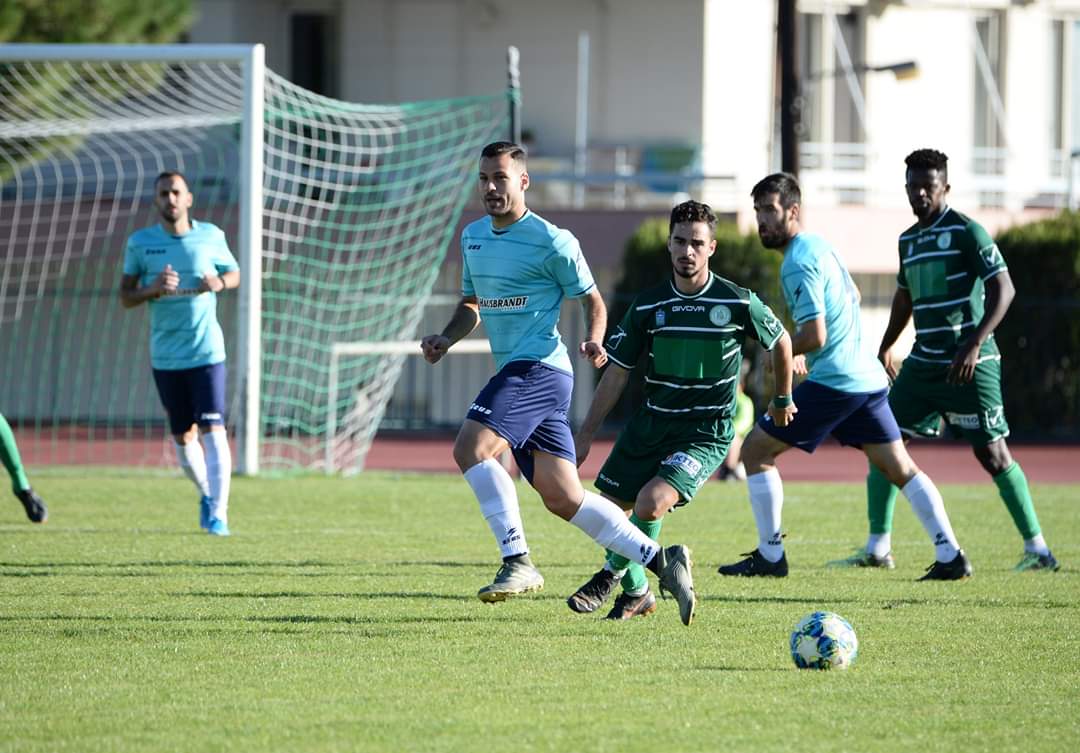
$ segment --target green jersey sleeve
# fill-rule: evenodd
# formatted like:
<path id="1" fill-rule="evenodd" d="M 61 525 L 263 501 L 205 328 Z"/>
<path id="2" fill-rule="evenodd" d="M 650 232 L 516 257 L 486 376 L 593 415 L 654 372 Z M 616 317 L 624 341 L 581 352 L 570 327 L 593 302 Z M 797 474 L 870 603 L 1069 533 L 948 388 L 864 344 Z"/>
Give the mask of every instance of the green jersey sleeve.
<path id="1" fill-rule="evenodd" d="M 748 308 L 749 318 L 749 325 L 746 330 L 749 337 L 760 342 L 766 350 L 771 350 L 784 332 L 783 324 L 770 308 L 751 291 Z"/>
<path id="2" fill-rule="evenodd" d="M 631 371 L 635 366 L 647 342 L 647 334 L 643 328 L 644 318 L 635 314 L 638 302 L 636 298 L 614 331 L 610 334 L 605 343 L 605 348 L 610 359 L 618 365 Z"/>
<path id="3" fill-rule="evenodd" d="M 980 279 L 985 280 L 1007 270 L 1007 266 L 997 245 L 986 230 L 978 223 L 973 221 L 968 224 L 966 231 L 970 240 L 963 251 L 966 264 Z"/>

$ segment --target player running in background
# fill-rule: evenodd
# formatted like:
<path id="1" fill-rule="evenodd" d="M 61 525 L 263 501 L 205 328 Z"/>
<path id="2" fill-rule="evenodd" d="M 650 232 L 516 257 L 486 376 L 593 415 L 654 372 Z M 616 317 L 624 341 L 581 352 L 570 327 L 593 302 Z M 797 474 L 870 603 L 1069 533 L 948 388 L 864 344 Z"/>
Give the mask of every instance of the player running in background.
<path id="1" fill-rule="evenodd" d="M 902 432 L 908 436 L 940 437 L 943 423 L 970 443 L 977 460 L 992 478 L 1024 543 L 1024 553 L 1015 570 L 1057 570 L 1060 566 L 1044 540 L 1024 472 L 1010 454 L 1005 438 L 1009 433 L 1002 402 L 1000 354 L 993 335 L 1016 294 L 1006 264 L 993 240 L 981 225 L 946 205 L 948 190 L 947 155 L 931 149 L 919 149 L 906 157 L 906 193 L 918 221 L 900 235 L 898 285 L 878 356 L 894 381 L 888 399 Z M 891 529 L 897 489 L 872 464 L 867 482 L 870 534 L 865 549 L 839 564 L 892 568 Z M 898 371 L 890 350 L 913 315 L 916 339 L 911 353 Z"/>
<path id="2" fill-rule="evenodd" d="M 226 377 L 224 337 L 216 315 L 216 294 L 240 286 L 240 272 L 223 233 L 217 226 L 188 217 L 193 199 L 183 174 L 165 171 L 156 178 L 154 203 L 161 217 L 158 224 L 136 232 L 127 241 L 120 290 L 121 305 L 129 309 L 146 302 L 150 307 L 150 349 L 154 380 L 168 417 L 180 467 L 200 491 L 200 526 L 212 535 L 229 536 L 227 515 L 232 463 L 224 422 Z"/>
<path id="3" fill-rule="evenodd" d="M 921 580 L 957 580 L 971 575 L 971 568 L 954 535 L 940 495 L 932 481 L 916 467 L 906 451 L 894 417 L 888 407 L 888 380 L 883 366 L 863 347 L 859 313 L 859 294 L 838 253 L 821 237 L 800 231 L 801 191 L 794 177 L 781 172 L 764 178 L 752 190 L 759 235 L 764 246 L 782 252 L 781 279 L 785 299 L 797 327 L 791 343 L 794 355 L 805 354 L 808 374 L 791 395 L 774 397 L 772 410 L 758 422 L 742 447 L 750 499 L 760 544 L 741 561 L 718 568 L 721 575 L 786 577 L 788 566 L 781 535 L 783 487 L 776 465 L 776 457 L 794 446 L 810 454 L 830 434 L 844 444 L 859 447 L 891 482 L 901 487 L 935 546 L 936 559 Z M 777 411 L 788 411 L 789 424 L 784 425 L 773 418 Z"/>
<path id="4" fill-rule="evenodd" d="M 715 216 L 707 205 L 689 200 L 675 207 L 670 214 L 668 247 L 674 274 L 660 285 L 640 293 L 606 343 L 609 364 L 596 389 L 586 417 L 576 436 L 578 466 L 586 460 L 596 431 L 620 397 L 637 362 L 645 354 L 645 401 L 621 432 L 595 483 L 601 494 L 631 512 L 630 521 L 654 540 L 658 539 L 664 514 L 676 506 L 687 505 L 724 460 L 734 435 L 733 422 L 745 340 L 753 339 L 772 352 L 778 393 L 790 395 L 792 367 L 790 339 L 777 317 L 753 292 L 709 272 L 709 260 L 715 252 Z M 642 567 L 609 550 L 604 567 L 567 599 L 573 612 L 592 613 L 604 603 L 621 578 L 623 589 L 606 618 L 625 619 L 654 612 L 657 604 Z M 787 420 L 787 414 L 781 411 L 774 416 L 779 423 Z"/>
<path id="5" fill-rule="evenodd" d="M 30 521 L 36 523 L 46 523 L 48 516 L 47 507 L 43 500 L 33 490 L 23 468 L 19 451 L 11 428 L 5 417 L 0 413 L 0 459 L 11 478 L 13 492 L 22 504 L 26 514 Z"/>
<path id="6" fill-rule="evenodd" d="M 462 233 L 462 299 L 442 333 L 425 336 L 420 343 L 426 360 L 434 364 L 483 320 L 498 370 L 471 405 L 454 444 L 454 458 L 478 500 L 483 515 L 500 547 L 503 562 L 493 582 L 479 590 L 478 598 L 490 603 L 543 588 L 544 579 L 530 558 L 514 482 L 497 458 L 508 447 L 526 479 L 536 489 L 548 510 L 580 528 L 596 542 L 659 574 L 661 586 L 677 597 L 683 622 L 689 626 L 695 606 L 689 549 L 681 545 L 663 549 L 632 524 L 615 504 L 583 488 L 577 474 L 575 448 L 567 417 L 573 382 L 571 360 L 556 328 L 563 298 L 581 299 L 588 332 L 578 351 L 596 368 L 608 360 L 600 343 L 606 326 L 606 309 L 575 237 L 528 210 L 524 201 L 529 182 L 524 149 L 510 142 L 495 142 L 482 149 L 477 184 L 487 216 L 467 226 Z"/>

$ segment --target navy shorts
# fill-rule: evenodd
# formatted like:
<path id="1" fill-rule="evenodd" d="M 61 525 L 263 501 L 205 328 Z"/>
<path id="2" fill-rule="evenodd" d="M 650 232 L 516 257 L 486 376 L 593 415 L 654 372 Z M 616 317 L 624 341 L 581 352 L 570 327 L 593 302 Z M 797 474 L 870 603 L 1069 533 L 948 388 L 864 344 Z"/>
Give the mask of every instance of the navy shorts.
<path id="1" fill-rule="evenodd" d="M 515 460 L 523 475 L 531 484 L 534 470 L 533 451 L 541 451 L 576 463 L 576 452 L 567 414 L 570 405 L 573 381 L 572 375 L 537 361 L 511 361 L 492 377 L 470 406 L 466 418 L 484 424 L 509 442 Z"/>
<path id="2" fill-rule="evenodd" d="M 798 411 L 786 427 L 777 427 L 767 413 L 757 423 L 770 436 L 810 454 L 830 433 L 844 445 L 861 447 L 865 444 L 887 444 L 902 438 L 897 423 L 889 406 L 887 389 L 869 393 L 848 393 L 810 381 L 804 381 L 793 391 L 793 399 Z"/>
<path id="3" fill-rule="evenodd" d="M 167 413 L 171 435 L 185 434 L 194 423 L 202 427 L 225 424 L 226 380 L 226 370 L 224 362 L 182 370 L 152 370 L 161 401 Z"/>

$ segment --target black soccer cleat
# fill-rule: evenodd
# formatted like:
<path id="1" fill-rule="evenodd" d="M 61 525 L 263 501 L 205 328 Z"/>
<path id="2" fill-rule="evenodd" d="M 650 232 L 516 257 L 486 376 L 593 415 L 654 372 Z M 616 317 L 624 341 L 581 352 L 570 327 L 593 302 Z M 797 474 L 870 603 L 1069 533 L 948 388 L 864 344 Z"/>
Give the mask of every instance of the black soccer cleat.
<path id="1" fill-rule="evenodd" d="M 20 490 L 15 493 L 23 506 L 27 516 L 31 522 L 38 523 L 46 523 L 48 516 L 47 504 L 30 488 L 24 490 Z"/>
<path id="2" fill-rule="evenodd" d="M 961 580 L 970 577 L 973 571 L 970 563 L 963 550 L 959 550 L 956 556 L 949 563 L 936 561 L 926 569 L 926 574 L 919 578 L 918 581 L 940 580 L 945 581 Z"/>
<path id="3" fill-rule="evenodd" d="M 788 564 L 785 552 L 777 562 L 770 562 L 756 549 L 751 552 L 743 553 L 744 559 L 737 562 L 719 567 L 718 571 L 721 575 L 730 576 L 759 576 L 786 577 L 788 573 Z"/>
<path id="4" fill-rule="evenodd" d="M 646 616 L 656 611 L 657 605 L 655 597 L 650 590 L 639 596 L 632 596 L 624 592 L 616 598 L 612 608 L 604 619 L 610 620 L 627 620 L 637 616 Z"/>
<path id="5" fill-rule="evenodd" d="M 572 611 L 579 613 L 591 613 L 599 609 L 609 597 L 614 589 L 617 582 L 615 574 L 603 568 L 596 573 L 583 585 L 567 599 L 567 604 Z"/>

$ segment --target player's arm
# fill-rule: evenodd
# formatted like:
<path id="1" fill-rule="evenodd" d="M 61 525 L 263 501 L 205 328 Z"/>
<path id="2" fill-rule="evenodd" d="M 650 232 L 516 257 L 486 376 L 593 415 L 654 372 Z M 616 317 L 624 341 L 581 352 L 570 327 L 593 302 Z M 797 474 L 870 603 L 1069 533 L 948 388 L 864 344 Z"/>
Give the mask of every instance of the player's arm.
<path id="1" fill-rule="evenodd" d="M 612 362 L 608 366 L 596 388 L 586 416 L 575 437 L 576 458 L 579 468 L 588 456 L 595 434 L 622 394 L 628 381 L 630 371 Z"/>
<path id="2" fill-rule="evenodd" d="M 812 352 L 823 347 L 827 340 L 827 333 L 824 315 L 802 322 L 797 325 L 794 337 L 790 339 L 790 348 L 793 355 L 800 355 Z"/>
<path id="3" fill-rule="evenodd" d="M 775 395 L 768 405 L 768 412 L 777 426 L 786 426 L 797 412 L 797 408 L 792 400 L 793 366 L 793 340 L 785 330 L 774 344 L 771 353 L 774 378 Z"/>
<path id="4" fill-rule="evenodd" d="M 948 379 L 950 383 L 967 383 L 973 379 L 981 346 L 994 331 L 1003 319 L 1015 296 L 1015 288 L 1006 269 L 984 281 L 985 299 L 985 314 L 972 334 L 960 345 L 949 370 Z"/>
<path id="5" fill-rule="evenodd" d="M 891 306 L 889 319 L 878 352 L 878 358 L 885 368 L 890 379 L 895 379 L 897 375 L 897 369 L 892 358 L 891 350 L 911 318 L 913 310 L 913 304 L 910 292 L 907 288 L 897 287 Z"/>
<path id="6" fill-rule="evenodd" d="M 429 335 L 422 339 L 421 346 L 425 359 L 430 363 L 437 363 L 448 351 L 451 346 L 472 332 L 478 325 L 480 321 L 478 298 L 474 295 L 462 296 L 450 320 L 441 333 Z"/>
<path id="7" fill-rule="evenodd" d="M 156 299 L 177 289 L 179 282 L 179 275 L 172 269 L 171 265 L 167 265 L 165 269 L 157 276 L 151 284 L 139 287 L 139 276 L 131 274 L 122 275 L 119 294 L 121 303 L 124 308 L 133 308 L 147 301 Z"/>
<path id="8" fill-rule="evenodd" d="M 208 274 L 200 281 L 199 292 L 213 292 L 217 293 L 227 289 L 235 289 L 239 287 L 241 278 L 239 270 L 232 270 L 217 274 Z"/>
<path id="9" fill-rule="evenodd" d="M 602 344 L 603 338 L 607 325 L 607 310 L 601 295 L 595 286 L 581 298 L 586 324 L 586 339 L 579 345 L 579 352 L 584 357 L 596 368 L 602 367 L 608 360 L 606 352 Z"/>

